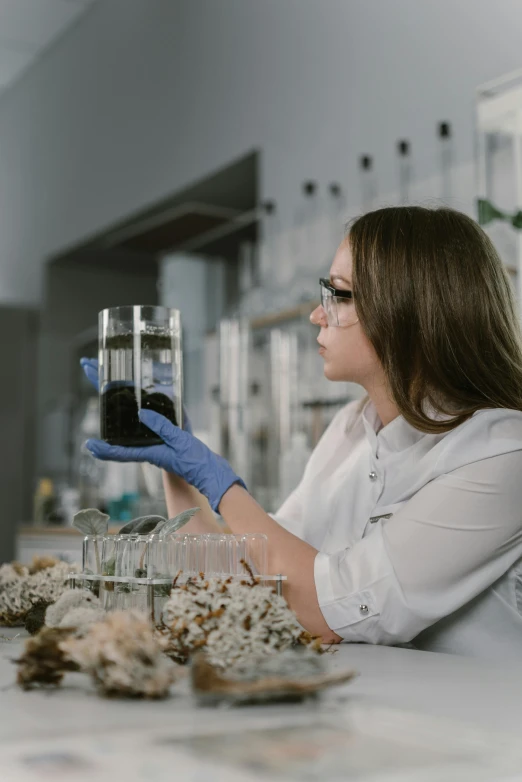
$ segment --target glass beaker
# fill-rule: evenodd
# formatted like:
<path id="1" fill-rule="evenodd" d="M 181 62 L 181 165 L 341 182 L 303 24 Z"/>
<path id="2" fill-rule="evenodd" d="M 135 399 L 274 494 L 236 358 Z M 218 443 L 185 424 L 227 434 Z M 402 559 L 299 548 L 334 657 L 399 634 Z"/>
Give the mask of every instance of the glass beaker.
<path id="1" fill-rule="evenodd" d="M 157 306 L 128 306 L 105 309 L 99 313 L 99 366 L 100 426 L 102 439 L 113 445 L 140 446 L 159 444 L 164 442 L 138 419 L 138 410 L 150 409 L 163 415 L 175 424 L 182 427 L 182 362 L 180 314 L 178 310 Z"/>

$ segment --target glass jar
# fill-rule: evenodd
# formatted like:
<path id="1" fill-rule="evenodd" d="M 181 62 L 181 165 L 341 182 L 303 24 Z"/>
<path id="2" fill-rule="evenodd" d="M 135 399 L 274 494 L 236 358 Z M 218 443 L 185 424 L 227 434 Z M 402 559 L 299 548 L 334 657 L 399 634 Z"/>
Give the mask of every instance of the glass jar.
<path id="1" fill-rule="evenodd" d="M 99 315 L 99 381 L 101 438 L 112 445 L 141 446 L 159 444 L 164 442 L 139 420 L 138 413 L 140 409 L 149 409 L 161 414 L 178 426 L 182 426 L 182 370 L 181 323 L 179 311 L 165 307 L 136 305 L 118 307 L 102 310 Z"/>

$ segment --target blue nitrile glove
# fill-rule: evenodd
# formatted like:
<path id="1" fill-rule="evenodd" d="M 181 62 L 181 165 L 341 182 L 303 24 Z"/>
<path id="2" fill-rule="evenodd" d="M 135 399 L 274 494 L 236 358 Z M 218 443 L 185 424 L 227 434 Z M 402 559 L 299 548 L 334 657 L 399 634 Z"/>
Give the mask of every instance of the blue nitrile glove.
<path id="1" fill-rule="evenodd" d="M 90 359 L 84 357 L 80 359 L 80 364 L 84 371 L 86 377 L 98 392 L 99 390 L 99 374 L 98 359 Z M 191 434 L 193 433 L 191 422 L 184 406 L 183 407 L 183 428 Z"/>
<path id="2" fill-rule="evenodd" d="M 80 364 L 83 370 L 85 375 L 89 381 L 94 387 L 99 392 L 99 378 L 98 359 L 90 359 L 83 356 L 80 360 Z"/>
<path id="3" fill-rule="evenodd" d="M 139 411 L 140 421 L 162 438 L 165 444 L 139 447 L 112 446 L 104 441 L 91 439 L 87 441 L 86 446 L 95 457 L 102 460 L 125 462 L 148 462 L 169 472 L 178 475 L 200 491 L 208 500 L 213 510 L 217 511 L 223 495 L 233 484 L 237 483 L 246 488 L 244 482 L 236 475 L 227 461 L 222 457 L 212 452 L 208 447 L 186 430 L 182 430 L 163 416 L 151 410 L 143 409 Z"/>

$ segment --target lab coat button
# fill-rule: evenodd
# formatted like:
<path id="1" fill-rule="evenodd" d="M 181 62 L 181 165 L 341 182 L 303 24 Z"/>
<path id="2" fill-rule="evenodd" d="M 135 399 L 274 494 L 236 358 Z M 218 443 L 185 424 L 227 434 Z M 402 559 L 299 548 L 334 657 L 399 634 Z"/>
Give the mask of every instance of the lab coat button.
<path id="1" fill-rule="evenodd" d="M 360 613 L 365 615 L 368 614 L 369 610 L 367 605 L 363 604 L 359 606 Z"/>
<path id="2" fill-rule="evenodd" d="M 371 481 L 375 481 L 377 478 L 378 477 L 376 472 L 372 471 L 369 474 L 369 478 Z"/>

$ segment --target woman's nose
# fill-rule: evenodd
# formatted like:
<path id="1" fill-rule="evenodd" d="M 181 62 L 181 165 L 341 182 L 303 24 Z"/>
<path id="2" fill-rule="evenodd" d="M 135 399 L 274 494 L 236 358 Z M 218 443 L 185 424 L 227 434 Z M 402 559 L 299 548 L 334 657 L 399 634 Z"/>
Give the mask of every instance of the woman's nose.
<path id="1" fill-rule="evenodd" d="M 310 315 L 310 322 L 314 325 L 325 327 L 327 326 L 327 319 L 326 314 L 322 306 L 318 305 L 313 311 Z"/>

